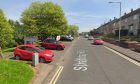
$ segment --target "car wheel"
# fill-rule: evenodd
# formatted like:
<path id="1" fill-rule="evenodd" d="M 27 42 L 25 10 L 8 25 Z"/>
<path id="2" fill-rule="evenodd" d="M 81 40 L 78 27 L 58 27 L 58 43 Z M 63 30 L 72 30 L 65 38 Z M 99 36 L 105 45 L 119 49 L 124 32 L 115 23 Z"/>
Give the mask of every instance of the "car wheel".
<path id="1" fill-rule="evenodd" d="M 16 55 L 15 58 L 16 60 L 20 60 L 20 56 L 18 55 Z"/>
<path id="2" fill-rule="evenodd" d="M 39 62 L 41 63 L 45 63 L 46 62 L 44 58 L 39 58 Z"/>
<path id="3" fill-rule="evenodd" d="M 62 47 L 59 46 L 55 49 L 59 50 L 63 50 Z"/>

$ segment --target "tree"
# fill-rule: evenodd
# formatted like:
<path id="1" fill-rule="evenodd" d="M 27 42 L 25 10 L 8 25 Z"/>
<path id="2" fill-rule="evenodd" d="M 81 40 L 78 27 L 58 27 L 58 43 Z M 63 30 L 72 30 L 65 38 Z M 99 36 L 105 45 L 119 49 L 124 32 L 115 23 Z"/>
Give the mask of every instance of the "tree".
<path id="1" fill-rule="evenodd" d="M 75 37 L 79 35 L 78 30 L 79 32 L 79 27 L 75 25 L 69 25 L 69 33 L 67 33 Z"/>
<path id="2" fill-rule="evenodd" d="M 23 22 L 27 37 L 28 36 L 35 36 L 33 35 L 40 36 L 44 36 L 44 35 L 48 36 L 52 36 L 66 34 L 68 32 L 68 28 L 67 21 L 64 15 L 64 13 L 61 7 L 58 5 L 51 2 L 39 3 L 41 2 L 35 2 L 33 3 L 32 3 L 30 7 L 25 10 L 22 14 L 21 22 Z"/>
<path id="3" fill-rule="evenodd" d="M 24 41 L 23 40 L 25 32 L 24 31 L 23 24 L 22 24 L 18 21 L 17 20 L 15 21 L 10 19 L 9 22 L 11 26 L 14 31 L 14 40 L 15 40 L 17 44 L 23 44 Z"/>
<path id="4" fill-rule="evenodd" d="M 10 25 L 8 21 L 6 19 L 2 10 L 0 8 L 0 55 L 2 58 L 2 53 L 1 48 L 3 48 L 11 42 L 15 41 L 13 39 L 13 30 Z"/>
<path id="5" fill-rule="evenodd" d="M 91 29 L 89 33 L 92 37 L 94 35 L 94 31 L 92 30 Z"/>

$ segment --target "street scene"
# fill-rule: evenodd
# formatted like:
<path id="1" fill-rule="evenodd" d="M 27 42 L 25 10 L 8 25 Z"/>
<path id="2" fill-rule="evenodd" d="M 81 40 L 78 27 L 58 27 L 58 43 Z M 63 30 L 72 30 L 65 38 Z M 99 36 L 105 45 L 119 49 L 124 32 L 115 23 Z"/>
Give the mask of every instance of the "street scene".
<path id="1" fill-rule="evenodd" d="M 88 1 L 80 0 L 29 0 L 31 1 L 26 0 L 22 1 L 16 0 L 8 1 L 10 0 L 5 0 L 0 2 L 0 84 L 140 84 L 140 19 L 140 0 L 118 0 L 114 1 L 110 0 L 86 0 Z"/>

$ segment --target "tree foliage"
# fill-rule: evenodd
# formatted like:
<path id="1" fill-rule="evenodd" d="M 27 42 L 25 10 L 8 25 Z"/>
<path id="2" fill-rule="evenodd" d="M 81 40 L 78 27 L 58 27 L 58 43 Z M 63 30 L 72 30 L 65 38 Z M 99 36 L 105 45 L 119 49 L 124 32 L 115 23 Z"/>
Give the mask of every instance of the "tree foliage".
<path id="1" fill-rule="evenodd" d="M 25 32 L 24 29 L 23 24 L 22 24 L 18 21 L 14 21 L 10 19 L 9 22 L 12 27 L 13 31 L 14 29 L 14 35 L 13 33 L 14 36 L 14 40 L 17 42 L 14 44 L 23 44 L 24 42 L 24 36 Z M 11 44 L 11 46 L 12 46 L 12 45 Z"/>
<path id="2" fill-rule="evenodd" d="M 50 36 L 59 35 L 66 34 L 68 30 L 67 21 L 64 15 L 64 13 L 61 7 L 58 5 L 51 2 L 46 2 L 42 3 L 38 2 L 33 2 L 35 3 L 32 3 L 30 7 L 25 10 L 22 14 L 21 22 L 23 22 L 27 37 L 28 36 L 35 36 L 33 35 L 40 36 L 46 35 Z"/>
<path id="3" fill-rule="evenodd" d="M 19 23 L 21 22 L 18 21 L 14 21 L 10 19 L 9 22 L 12 27 L 12 28 L 14 31 L 14 37 L 17 38 L 22 38 L 23 37 L 25 32 L 24 31 L 23 25 Z"/>
<path id="4" fill-rule="evenodd" d="M 9 44 L 9 43 L 14 42 L 13 37 L 13 30 L 10 25 L 8 21 L 6 19 L 2 10 L 0 8 L 0 47 L 4 47 Z"/>
<path id="5" fill-rule="evenodd" d="M 75 25 L 69 25 L 69 34 L 75 37 L 79 35 L 79 31 L 78 33 L 79 30 L 79 27 Z"/>

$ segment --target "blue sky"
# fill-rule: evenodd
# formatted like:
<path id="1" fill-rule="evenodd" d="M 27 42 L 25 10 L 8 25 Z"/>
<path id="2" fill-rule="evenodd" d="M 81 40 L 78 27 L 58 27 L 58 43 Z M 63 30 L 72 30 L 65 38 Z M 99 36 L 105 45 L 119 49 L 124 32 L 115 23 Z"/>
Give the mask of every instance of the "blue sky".
<path id="1" fill-rule="evenodd" d="M 119 4 L 114 4 L 116 3 L 110 4 L 107 2 L 112 1 L 121 1 L 122 3 L 122 14 L 123 16 L 124 12 L 129 13 L 131 8 L 135 9 L 140 7 L 140 0 L 1 0 L 0 3 L 0 7 L 4 12 L 6 16 L 8 19 L 19 20 L 21 16 L 21 14 L 32 2 L 36 1 L 40 1 L 42 2 L 46 1 L 51 1 L 60 5 L 64 11 L 65 13 L 65 15 L 69 23 L 69 24 L 73 24 L 78 25 L 80 29 L 79 31 L 82 32 L 91 30 L 91 29 L 99 27 L 99 26 L 105 22 L 109 21 L 109 20 L 114 18 L 112 17 L 119 17 Z"/>

